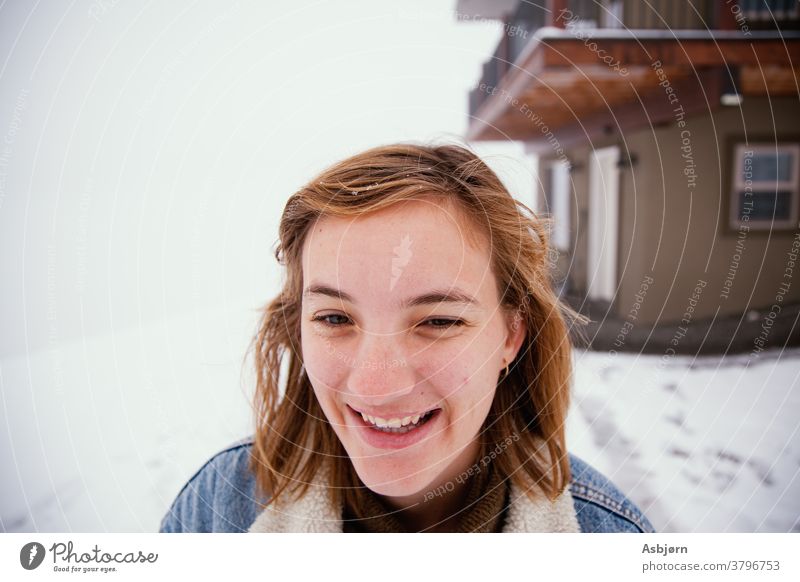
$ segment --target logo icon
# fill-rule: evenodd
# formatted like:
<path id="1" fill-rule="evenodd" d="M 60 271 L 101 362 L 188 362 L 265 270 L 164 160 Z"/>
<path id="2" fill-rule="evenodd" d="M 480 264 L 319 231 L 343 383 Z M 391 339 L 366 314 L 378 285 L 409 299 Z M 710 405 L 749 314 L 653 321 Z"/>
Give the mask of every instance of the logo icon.
<path id="1" fill-rule="evenodd" d="M 398 245 L 393 248 L 394 256 L 391 261 L 391 265 L 392 277 L 390 283 L 390 291 L 393 289 L 402 272 L 403 268 L 408 264 L 412 256 L 411 245 L 412 241 L 409 235 L 405 234 Z"/>
<path id="2" fill-rule="evenodd" d="M 20 552 L 20 562 L 23 568 L 27 570 L 32 570 L 38 567 L 43 561 L 45 557 L 45 549 L 43 545 L 37 542 L 30 542 L 23 546 Z"/>

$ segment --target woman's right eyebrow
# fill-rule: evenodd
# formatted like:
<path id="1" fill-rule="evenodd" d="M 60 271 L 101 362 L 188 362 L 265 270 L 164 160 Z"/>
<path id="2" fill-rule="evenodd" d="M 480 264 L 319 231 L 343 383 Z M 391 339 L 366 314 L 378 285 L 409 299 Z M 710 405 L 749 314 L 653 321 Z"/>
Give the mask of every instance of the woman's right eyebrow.
<path id="1" fill-rule="evenodd" d="M 313 284 L 305 289 L 303 295 L 307 297 L 314 295 L 319 295 L 328 296 L 352 303 L 355 303 L 351 295 L 339 290 L 326 285 L 318 284 Z"/>
<path id="2" fill-rule="evenodd" d="M 434 290 L 415 297 L 409 298 L 402 302 L 400 308 L 407 308 L 422 305 L 427 305 L 443 303 L 455 303 L 480 307 L 480 302 L 475 298 L 463 291 L 457 288 L 449 288 L 451 289 Z M 304 296 L 320 295 L 327 296 L 354 304 L 356 303 L 351 295 L 345 292 L 323 284 L 311 284 L 303 293 Z"/>

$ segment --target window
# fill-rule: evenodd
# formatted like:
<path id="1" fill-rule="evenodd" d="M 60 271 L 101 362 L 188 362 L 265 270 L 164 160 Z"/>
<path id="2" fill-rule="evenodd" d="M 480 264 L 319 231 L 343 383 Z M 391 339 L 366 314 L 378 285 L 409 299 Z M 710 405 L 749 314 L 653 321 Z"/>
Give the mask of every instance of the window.
<path id="1" fill-rule="evenodd" d="M 738 144 L 734 149 L 734 173 L 732 181 L 730 226 L 736 230 L 742 225 L 746 225 L 753 229 L 765 230 L 776 229 L 794 229 L 798 223 L 798 198 L 800 194 L 800 181 L 798 181 L 798 164 L 800 160 L 800 144 L 776 143 Z"/>
<path id="2" fill-rule="evenodd" d="M 775 21 L 785 19 L 796 19 L 800 15 L 800 11 L 796 0 L 739 0 L 738 4 L 747 20 L 756 20 Z"/>

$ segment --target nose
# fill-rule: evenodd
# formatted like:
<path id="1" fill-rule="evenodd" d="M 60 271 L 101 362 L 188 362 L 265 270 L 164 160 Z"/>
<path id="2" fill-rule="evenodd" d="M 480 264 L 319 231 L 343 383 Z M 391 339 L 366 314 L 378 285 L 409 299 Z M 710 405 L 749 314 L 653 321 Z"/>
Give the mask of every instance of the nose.
<path id="1" fill-rule="evenodd" d="M 357 398 L 358 402 L 371 406 L 379 406 L 402 400 L 406 396 L 413 392 L 415 384 L 414 374 L 405 356 L 404 350 L 398 344 L 398 339 L 391 334 L 364 334 L 356 356 L 351 363 L 347 384 L 348 393 Z"/>

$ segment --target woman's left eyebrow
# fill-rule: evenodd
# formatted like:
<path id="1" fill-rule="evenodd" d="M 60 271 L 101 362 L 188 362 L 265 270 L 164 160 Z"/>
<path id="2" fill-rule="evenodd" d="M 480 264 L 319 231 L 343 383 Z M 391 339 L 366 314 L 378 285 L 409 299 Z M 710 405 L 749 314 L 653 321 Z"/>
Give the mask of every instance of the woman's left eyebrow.
<path id="1" fill-rule="evenodd" d="M 435 290 L 404 300 L 401 304 L 401 308 L 408 308 L 423 305 L 427 305 L 443 303 L 456 303 L 481 307 L 480 302 L 469 294 L 457 288 Z M 304 296 L 319 295 L 329 296 L 344 301 L 355 304 L 356 303 L 351 295 L 345 292 L 326 285 L 318 284 L 312 284 L 303 292 Z"/>
<path id="2" fill-rule="evenodd" d="M 455 288 L 444 290 L 436 290 L 405 300 L 402 304 L 405 308 L 423 305 L 436 304 L 445 302 L 469 305 L 480 307 L 478 300 L 460 289 Z"/>

